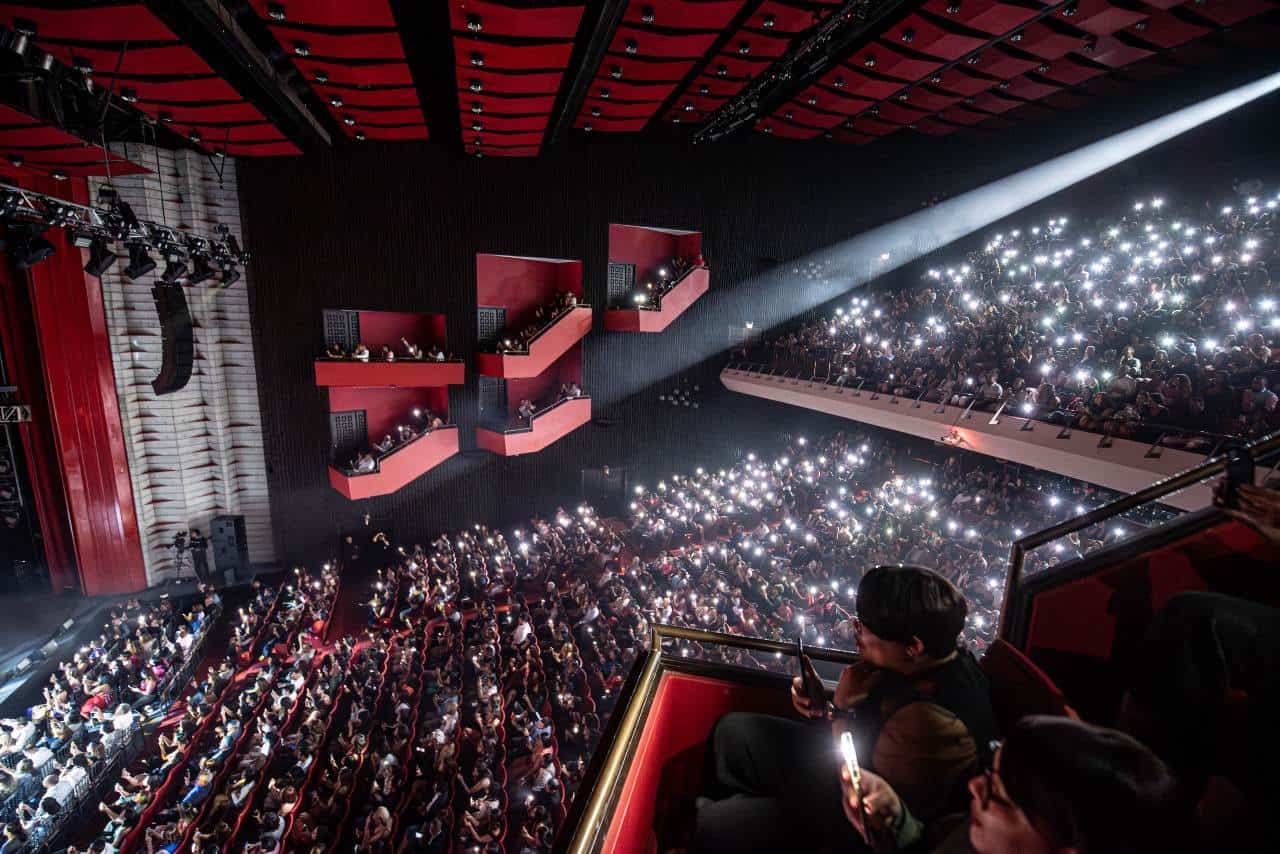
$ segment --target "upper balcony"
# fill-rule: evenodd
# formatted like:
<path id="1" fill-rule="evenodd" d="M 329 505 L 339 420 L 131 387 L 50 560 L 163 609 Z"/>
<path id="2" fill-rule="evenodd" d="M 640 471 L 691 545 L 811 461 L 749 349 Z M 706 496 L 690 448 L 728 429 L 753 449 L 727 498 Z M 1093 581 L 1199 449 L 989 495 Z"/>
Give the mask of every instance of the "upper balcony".
<path id="1" fill-rule="evenodd" d="M 379 457 L 374 472 L 353 474 L 331 465 L 328 471 L 331 486 L 350 500 L 358 500 L 393 493 L 459 452 L 459 432 L 456 425 L 446 425 L 416 437 Z"/>
<path id="2" fill-rule="evenodd" d="M 490 353 L 478 353 L 476 357 L 477 371 L 482 375 L 514 379 L 535 377 L 541 374 L 590 332 L 592 323 L 592 309 L 588 306 L 580 305 L 562 312 L 528 342 L 527 350 L 522 352 Z"/>
<path id="3" fill-rule="evenodd" d="M 1111 437 L 1043 422 L 1007 411 L 996 414 L 829 384 L 824 381 L 774 374 L 764 367 L 744 364 L 729 366 L 721 372 L 721 382 L 730 390 L 840 416 L 1075 478 L 1127 493 L 1136 492 L 1163 478 L 1201 463 L 1204 456 L 1155 444 Z M 1167 497 L 1164 503 L 1186 510 L 1204 507 L 1211 499 L 1209 484 L 1199 484 Z"/>
<path id="4" fill-rule="evenodd" d="M 457 359 L 441 361 L 422 359 L 401 359 L 391 362 L 372 359 L 366 362 L 353 359 L 336 359 L 320 358 L 314 362 L 315 385 L 325 387 L 394 387 L 409 388 L 460 385 L 465 382 L 465 363 Z"/>
<path id="5" fill-rule="evenodd" d="M 563 399 L 536 414 L 526 423 L 500 430 L 481 427 L 476 430 L 477 445 L 501 456 L 513 456 L 538 452 L 591 421 L 591 401 L 589 397 L 583 396 L 577 398 Z"/>
<path id="6" fill-rule="evenodd" d="M 709 289 L 709 270 L 706 266 L 691 267 L 660 299 L 657 305 L 648 304 L 640 305 L 633 309 L 611 309 L 605 312 L 605 328 L 610 331 L 656 333 L 662 332 Z"/>

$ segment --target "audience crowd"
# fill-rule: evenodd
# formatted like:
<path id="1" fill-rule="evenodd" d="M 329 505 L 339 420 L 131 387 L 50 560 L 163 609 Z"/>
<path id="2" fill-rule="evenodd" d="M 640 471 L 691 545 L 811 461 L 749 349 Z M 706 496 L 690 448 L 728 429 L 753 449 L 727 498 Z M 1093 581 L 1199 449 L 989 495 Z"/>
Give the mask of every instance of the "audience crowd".
<path id="1" fill-rule="evenodd" d="M 454 357 L 437 344 L 431 343 L 425 351 L 418 345 L 401 336 L 399 343 L 402 347 L 399 355 L 394 347 L 390 345 L 381 346 L 377 359 L 373 359 L 369 347 L 361 342 L 349 353 L 338 343 L 329 344 L 325 352 L 325 358 L 331 360 L 343 360 L 363 362 L 377 361 L 394 362 L 398 359 L 403 360 L 445 362 L 443 361 L 453 361 Z"/>
<path id="2" fill-rule="evenodd" d="M 691 258 L 681 256 L 673 257 L 655 269 L 652 276 L 641 283 L 636 284 L 630 296 L 630 303 L 618 307 L 632 307 L 649 310 L 660 310 L 662 298 L 681 281 L 684 276 L 692 269 L 705 266 L 704 258 L 700 253 Z"/>
<path id="3" fill-rule="evenodd" d="M 359 451 L 345 466 L 345 471 L 350 475 L 366 474 L 376 472 L 381 459 L 420 437 L 428 434 L 437 429 L 448 426 L 447 415 L 443 418 L 429 408 L 418 407 L 411 410 L 407 415 L 404 423 L 397 424 L 393 432 L 387 433 L 379 440 L 371 444 L 367 449 Z"/>
<path id="4" fill-rule="evenodd" d="M 566 400 L 571 400 L 583 397 L 583 392 L 579 384 L 571 379 L 561 385 L 553 395 L 547 395 L 537 400 L 522 398 L 516 409 L 516 416 L 519 422 L 529 425 L 536 416 Z"/>
<path id="5" fill-rule="evenodd" d="M 576 294 L 568 291 L 561 291 L 549 303 L 537 306 L 525 326 L 515 336 L 505 336 L 494 344 L 494 352 L 506 354 L 515 354 L 528 353 L 530 344 L 539 334 L 562 318 L 568 312 L 583 305 Z"/>
<path id="6" fill-rule="evenodd" d="M 927 271 L 922 286 L 860 296 L 756 347 L 750 358 L 770 362 L 774 370 L 798 370 L 836 383 L 943 404 L 1016 414 L 1128 438 L 1193 449 L 1210 449 L 1221 434 L 1259 436 L 1280 427 L 1275 384 L 1280 378 L 1280 285 L 1269 275 L 1277 260 L 1276 217 L 1280 197 L 1247 196 L 1218 207 L 1175 207 L 1159 198 L 1138 201 L 1123 215 L 1088 226 L 1061 218 L 995 235 L 982 247 Z"/>

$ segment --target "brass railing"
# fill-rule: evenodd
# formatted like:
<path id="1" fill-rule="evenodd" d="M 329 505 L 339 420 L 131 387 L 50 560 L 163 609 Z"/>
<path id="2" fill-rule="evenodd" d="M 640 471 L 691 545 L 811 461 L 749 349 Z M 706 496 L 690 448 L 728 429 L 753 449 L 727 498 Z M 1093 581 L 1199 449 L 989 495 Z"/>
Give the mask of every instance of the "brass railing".
<path id="1" fill-rule="evenodd" d="M 797 645 L 793 643 L 656 623 L 652 628 L 650 648 L 644 660 L 639 678 L 621 713 L 620 720 L 608 743 L 600 745 L 606 752 L 590 791 L 580 791 L 579 796 L 587 799 L 579 820 L 571 827 L 565 827 L 565 835 L 555 850 L 579 854 L 599 851 L 639 736 L 645 724 L 653 697 L 664 670 L 663 642 L 667 640 L 687 641 L 740 648 L 786 656 L 796 655 Z M 857 654 L 846 650 L 805 646 L 805 652 L 813 659 L 852 665 L 860 660 Z M 673 664 L 680 660 L 671 658 Z"/>
<path id="2" fill-rule="evenodd" d="M 1016 587 L 1021 583 L 1026 556 L 1031 550 L 1148 503 L 1153 502 L 1223 472 L 1229 459 L 1228 454 L 1220 454 L 1190 468 L 1162 479 L 1141 490 L 1123 497 L 1083 514 L 1017 539 L 1011 546 L 1001 610 L 1001 637 L 1005 636 L 1011 623 L 1011 608 Z M 1280 449 L 1280 430 L 1267 436 L 1242 445 L 1257 460 Z"/>

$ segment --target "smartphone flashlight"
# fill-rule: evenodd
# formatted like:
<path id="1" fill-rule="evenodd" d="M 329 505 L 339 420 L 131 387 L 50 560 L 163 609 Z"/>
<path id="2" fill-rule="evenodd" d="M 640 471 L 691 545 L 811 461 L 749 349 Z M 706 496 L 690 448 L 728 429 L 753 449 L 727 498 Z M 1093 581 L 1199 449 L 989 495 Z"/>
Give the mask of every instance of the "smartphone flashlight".
<path id="1" fill-rule="evenodd" d="M 856 749 L 851 734 L 847 731 L 841 734 L 840 749 L 852 783 L 856 791 L 860 791 L 860 769 Z"/>

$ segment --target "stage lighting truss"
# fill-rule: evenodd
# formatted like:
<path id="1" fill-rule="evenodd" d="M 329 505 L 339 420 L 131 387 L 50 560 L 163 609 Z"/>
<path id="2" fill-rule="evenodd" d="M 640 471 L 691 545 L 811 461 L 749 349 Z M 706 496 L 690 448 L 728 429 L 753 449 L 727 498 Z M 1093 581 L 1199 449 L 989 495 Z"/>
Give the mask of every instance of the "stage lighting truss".
<path id="1" fill-rule="evenodd" d="M 52 255 L 55 248 L 41 236 L 47 228 L 62 228 L 71 233 L 74 245 L 89 249 L 90 257 L 84 272 L 98 278 L 117 260 L 113 244 L 120 243 L 129 255 L 129 264 L 122 272 L 133 280 L 154 270 L 158 264 L 151 256 L 154 251 L 166 262 L 160 280 L 166 284 L 200 284 L 219 277 L 215 284 L 226 288 L 241 278 L 240 270 L 251 258 L 225 224 L 216 225 L 214 235 L 204 236 L 138 218 L 130 205 L 109 184 L 100 187 L 96 206 L 81 205 L 0 182 L 0 220 L 8 230 L 4 245 L 20 268 L 26 269 Z"/>

